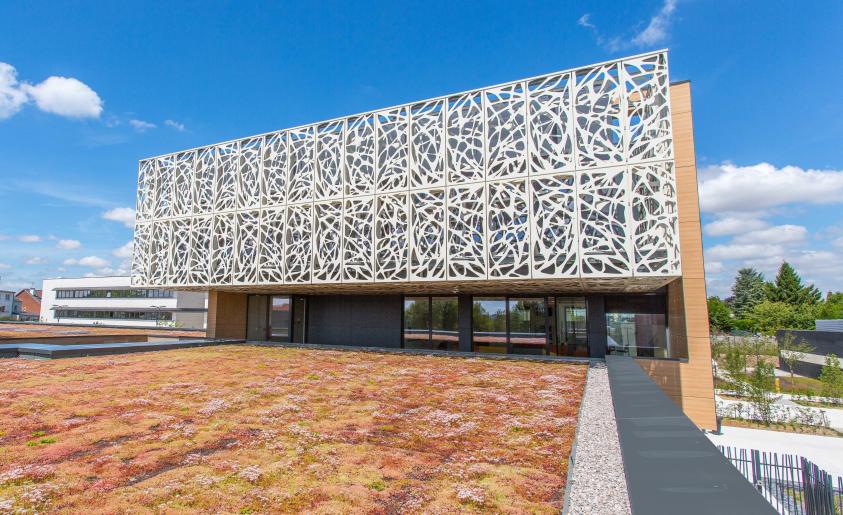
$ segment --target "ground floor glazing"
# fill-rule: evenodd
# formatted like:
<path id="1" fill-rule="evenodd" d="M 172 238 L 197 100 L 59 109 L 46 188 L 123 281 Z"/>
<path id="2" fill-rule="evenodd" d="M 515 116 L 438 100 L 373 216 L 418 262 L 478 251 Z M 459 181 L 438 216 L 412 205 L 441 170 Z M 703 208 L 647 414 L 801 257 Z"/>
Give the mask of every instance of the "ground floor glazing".
<path id="1" fill-rule="evenodd" d="M 681 349 L 671 348 L 666 297 L 663 291 L 648 294 L 514 295 L 248 295 L 247 338 L 253 340 L 340 345 L 348 345 L 453 351 L 555 356 L 600 357 L 609 354 L 662 358 L 683 358 Z"/>

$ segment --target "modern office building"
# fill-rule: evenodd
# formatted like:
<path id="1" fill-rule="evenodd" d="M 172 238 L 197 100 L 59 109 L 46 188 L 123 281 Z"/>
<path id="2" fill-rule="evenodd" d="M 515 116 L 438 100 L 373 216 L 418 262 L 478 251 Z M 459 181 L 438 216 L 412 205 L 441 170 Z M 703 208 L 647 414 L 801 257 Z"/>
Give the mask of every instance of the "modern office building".
<path id="1" fill-rule="evenodd" d="M 41 321 L 52 323 L 117 325 L 126 326 L 166 326 L 201 329 L 206 328 L 207 306 L 207 295 L 203 292 L 174 291 L 160 288 L 136 288 L 131 286 L 131 278 L 127 276 L 112 276 L 106 277 L 62 278 L 44 280 L 41 301 Z"/>
<path id="2" fill-rule="evenodd" d="M 522 354 L 603 357 L 606 353 L 630 354 L 702 428 L 715 425 L 689 83 L 669 84 L 666 50 L 392 107 L 142 160 L 139 164 L 137 214 L 132 276 L 135 287 L 209 291 L 209 336 L 331 344 L 435 349 Z"/>

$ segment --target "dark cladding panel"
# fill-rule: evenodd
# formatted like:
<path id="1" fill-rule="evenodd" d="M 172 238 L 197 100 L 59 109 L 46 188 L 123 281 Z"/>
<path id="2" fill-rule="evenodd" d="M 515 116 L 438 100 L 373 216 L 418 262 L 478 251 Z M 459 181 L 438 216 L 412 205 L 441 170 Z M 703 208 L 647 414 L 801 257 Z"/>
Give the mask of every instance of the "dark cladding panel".
<path id="1" fill-rule="evenodd" d="M 308 296 L 309 310 L 308 343 L 326 345 L 342 345 L 399 348 L 401 340 L 402 297 L 398 295 L 337 295 L 333 296 Z"/>

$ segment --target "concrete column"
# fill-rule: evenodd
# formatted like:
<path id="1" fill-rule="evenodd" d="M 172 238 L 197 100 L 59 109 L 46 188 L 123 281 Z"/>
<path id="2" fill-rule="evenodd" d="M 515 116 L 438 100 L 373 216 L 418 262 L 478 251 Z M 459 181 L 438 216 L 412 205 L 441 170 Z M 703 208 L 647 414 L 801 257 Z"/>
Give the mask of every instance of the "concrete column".
<path id="1" fill-rule="evenodd" d="M 601 358 L 605 357 L 607 349 L 607 336 L 604 295 L 595 294 L 586 296 L 587 310 L 587 332 L 589 348 L 589 356 L 595 358 Z"/>
<path id="2" fill-rule="evenodd" d="M 208 292 L 208 321 L 207 334 L 208 338 L 225 339 L 246 339 L 247 294 L 215 291 Z"/>
<path id="3" fill-rule="evenodd" d="M 458 295 L 458 307 L 459 319 L 458 323 L 459 331 L 459 350 L 463 352 L 472 352 L 472 295 Z"/>

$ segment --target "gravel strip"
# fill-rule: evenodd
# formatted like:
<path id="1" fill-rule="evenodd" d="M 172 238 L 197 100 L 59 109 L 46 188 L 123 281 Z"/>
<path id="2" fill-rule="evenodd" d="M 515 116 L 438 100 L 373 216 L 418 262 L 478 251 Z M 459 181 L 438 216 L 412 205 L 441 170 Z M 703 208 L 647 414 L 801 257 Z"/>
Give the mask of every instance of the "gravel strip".
<path id="1" fill-rule="evenodd" d="M 612 400 L 607 369 L 605 363 L 592 363 L 588 372 L 585 392 L 578 425 L 574 464 L 568 487 L 569 496 L 567 510 L 569 514 L 630 514 L 629 501 Z"/>

